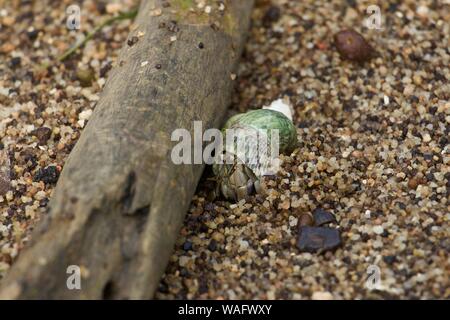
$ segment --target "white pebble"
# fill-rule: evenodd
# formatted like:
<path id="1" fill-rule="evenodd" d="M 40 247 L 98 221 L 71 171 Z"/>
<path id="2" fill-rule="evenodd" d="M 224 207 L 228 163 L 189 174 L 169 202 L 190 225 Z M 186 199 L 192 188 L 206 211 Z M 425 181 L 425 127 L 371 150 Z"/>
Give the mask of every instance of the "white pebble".
<path id="1" fill-rule="evenodd" d="M 333 295 L 329 292 L 314 292 L 311 298 L 313 300 L 333 300 Z"/>
<path id="2" fill-rule="evenodd" d="M 293 216 L 289 216 L 289 225 L 290 227 L 294 227 L 296 226 L 298 222 L 298 218 L 297 218 Z"/>
<path id="3" fill-rule="evenodd" d="M 181 256 L 179 259 L 179 265 L 182 267 L 186 266 L 190 259 L 189 257 L 185 256 Z"/>
<path id="4" fill-rule="evenodd" d="M 79 113 L 79 119 L 82 120 L 87 120 L 91 117 L 92 113 L 92 110 L 90 109 L 86 109 L 88 110 L 85 110 Z"/>
<path id="5" fill-rule="evenodd" d="M 373 228 L 373 232 L 376 234 L 380 235 L 384 232 L 384 228 L 382 226 L 378 225 L 374 227 Z"/>
<path id="6" fill-rule="evenodd" d="M 423 18 L 427 17 L 428 13 L 429 12 L 428 7 L 422 5 L 417 8 L 416 13 L 417 13 L 419 17 Z"/>

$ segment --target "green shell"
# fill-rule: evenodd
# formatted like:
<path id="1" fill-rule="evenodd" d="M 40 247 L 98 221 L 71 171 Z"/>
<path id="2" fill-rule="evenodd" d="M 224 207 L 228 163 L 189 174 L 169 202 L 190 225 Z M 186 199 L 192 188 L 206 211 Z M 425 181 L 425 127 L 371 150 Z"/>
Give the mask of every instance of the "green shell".
<path id="1" fill-rule="evenodd" d="M 222 130 L 225 138 L 227 129 L 244 129 L 249 128 L 257 131 L 264 130 L 268 133 L 268 139 L 271 140 L 271 130 L 278 130 L 279 144 L 279 153 L 288 153 L 293 151 L 296 147 L 298 143 L 296 129 L 291 120 L 282 113 L 274 110 L 266 109 L 258 109 L 241 114 L 237 114 L 229 119 Z M 212 168 L 218 182 L 215 194 L 222 193 L 227 199 L 234 200 L 239 200 L 244 198 L 245 196 L 253 194 L 253 192 L 262 193 L 261 185 L 259 181 L 261 173 L 257 165 L 246 163 L 245 165 L 234 163 L 236 164 L 214 163 Z M 249 148 L 246 152 L 248 151 L 248 155 L 251 156 L 254 149 Z M 225 147 L 225 154 L 235 154 L 228 151 Z M 264 163 L 264 156 L 262 160 Z"/>
<path id="2" fill-rule="evenodd" d="M 223 130 L 229 129 L 238 126 L 248 126 L 257 129 L 271 130 L 275 129 L 279 130 L 280 153 L 287 153 L 293 151 L 298 143 L 296 129 L 292 121 L 280 112 L 268 109 L 257 109 L 259 110 L 254 110 L 232 116 L 226 123 Z"/>

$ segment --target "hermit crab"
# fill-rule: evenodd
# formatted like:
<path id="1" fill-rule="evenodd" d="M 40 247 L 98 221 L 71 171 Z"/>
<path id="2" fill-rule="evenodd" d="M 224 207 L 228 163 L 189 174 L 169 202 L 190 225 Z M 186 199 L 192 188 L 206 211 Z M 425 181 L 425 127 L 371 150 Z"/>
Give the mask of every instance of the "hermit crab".
<path id="1" fill-rule="evenodd" d="M 255 193 L 263 193 L 260 182 L 262 176 L 276 173 L 279 162 L 278 155 L 292 152 L 297 145 L 297 136 L 296 129 L 292 121 L 292 108 L 288 103 L 280 99 L 275 101 L 268 107 L 234 115 L 228 120 L 222 130 L 225 141 L 222 151 L 216 156 L 216 160 L 212 167 L 216 183 L 215 197 L 221 194 L 227 199 L 237 201 Z"/>

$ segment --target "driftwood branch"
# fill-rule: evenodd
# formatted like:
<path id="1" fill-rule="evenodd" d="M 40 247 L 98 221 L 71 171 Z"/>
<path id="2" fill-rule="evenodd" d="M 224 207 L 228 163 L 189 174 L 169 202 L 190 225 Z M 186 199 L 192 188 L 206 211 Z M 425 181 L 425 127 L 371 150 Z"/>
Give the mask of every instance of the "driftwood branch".
<path id="1" fill-rule="evenodd" d="M 171 132 L 177 128 L 192 129 L 194 120 L 203 120 L 203 128 L 219 127 L 230 101 L 233 85 L 231 74 L 235 72 L 249 23 L 252 0 L 225 0 L 225 10 L 219 13 L 217 1 L 209 1 L 213 9 L 210 14 L 194 12 L 189 9 L 193 1 L 181 0 L 164 1 L 169 7 L 163 5 L 161 0 L 142 1 L 136 21 L 137 28 L 129 35 L 138 37 L 137 43 L 125 45 L 121 52 L 118 66 L 112 71 L 93 115 L 64 167 L 49 206 L 49 212 L 36 229 L 29 245 L 22 253 L 2 283 L 0 297 L 16 299 L 39 298 L 45 299 L 114 298 L 151 298 L 170 257 L 177 235 L 203 169 L 201 165 L 174 165 L 170 158 L 171 150 L 175 143 L 170 141 Z M 79 265 L 82 271 L 81 290 L 69 290 L 66 285 L 67 269 L 71 265 Z"/>

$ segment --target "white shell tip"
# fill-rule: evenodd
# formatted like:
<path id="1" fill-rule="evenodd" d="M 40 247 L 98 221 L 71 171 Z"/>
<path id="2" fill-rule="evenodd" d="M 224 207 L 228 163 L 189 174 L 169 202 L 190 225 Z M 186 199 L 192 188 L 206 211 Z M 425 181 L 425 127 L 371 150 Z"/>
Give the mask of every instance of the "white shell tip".
<path id="1" fill-rule="evenodd" d="M 293 109 L 291 105 L 284 100 L 283 99 L 279 99 L 274 101 L 269 105 L 271 106 L 264 106 L 263 109 L 269 109 L 283 113 L 284 115 L 292 121 L 293 119 Z"/>

